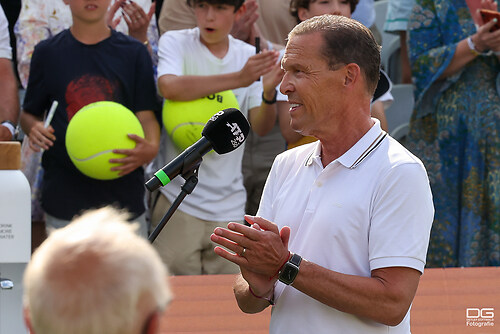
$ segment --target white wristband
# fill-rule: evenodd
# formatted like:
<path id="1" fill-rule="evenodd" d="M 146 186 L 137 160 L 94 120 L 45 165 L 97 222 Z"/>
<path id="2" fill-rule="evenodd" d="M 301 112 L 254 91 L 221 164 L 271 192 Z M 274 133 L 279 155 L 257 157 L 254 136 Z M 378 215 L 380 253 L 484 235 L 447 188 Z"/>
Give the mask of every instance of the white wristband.
<path id="1" fill-rule="evenodd" d="M 483 55 L 488 56 L 492 54 L 492 51 L 490 50 L 486 52 L 479 52 L 476 48 L 472 40 L 471 36 L 469 36 L 466 41 L 467 41 L 468 46 L 472 54 L 473 54 L 476 56 Z"/>
<path id="2" fill-rule="evenodd" d="M 11 133 L 13 138 L 14 138 L 15 131 L 15 127 L 9 122 L 5 122 L 7 121 L 3 122 L 2 121 L 1 125 L 7 128 Z"/>

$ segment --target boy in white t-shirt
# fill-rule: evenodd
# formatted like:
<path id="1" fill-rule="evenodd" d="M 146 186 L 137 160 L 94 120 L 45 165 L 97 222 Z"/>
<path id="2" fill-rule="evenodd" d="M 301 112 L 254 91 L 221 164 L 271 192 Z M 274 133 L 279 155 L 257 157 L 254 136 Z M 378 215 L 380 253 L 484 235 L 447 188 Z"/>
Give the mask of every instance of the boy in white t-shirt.
<path id="1" fill-rule="evenodd" d="M 231 89 L 238 102 L 240 111 L 249 118 L 253 131 L 262 136 L 271 130 L 277 118 L 275 100 L 276 92 L 275 87 L 281 81 L 282 72 L 277 62 L 278 51 L 265 51 L 257 54 L 254 47 L 234 38 L 229 34 L 234 22 L 243 12 L 243 0 L 186 0 L 195 12 L 197 28 L 169 31 L 162 35 L 159 45 L 158 88 L 164 98 L 175 101 L 190 101 Z M 215 226 L 226 226 L 228 221 L 243 221 L 246 197 L 241 170 L 243 146 L 234 151 L 220 156 L 211 152 L 204 157 L 198 173 L 199 182 L 193 192 L 186 198 L 155 240 L 154 245 L 174 275 L 237 273 L 238 267 L 219 258 L 213 252 L 214 245 L 210 240 L 210 235 Z M 179 193 L 184 180 L 179 176 L 160 190 L 160 194 L 153 199 L 151 221 L 154 229 Z M 165 134 L 159 154 L 152 166 L 154 172 L 181 153 L 169 136 Z M 268 73 L 260 82 L 256 80 Z"/>

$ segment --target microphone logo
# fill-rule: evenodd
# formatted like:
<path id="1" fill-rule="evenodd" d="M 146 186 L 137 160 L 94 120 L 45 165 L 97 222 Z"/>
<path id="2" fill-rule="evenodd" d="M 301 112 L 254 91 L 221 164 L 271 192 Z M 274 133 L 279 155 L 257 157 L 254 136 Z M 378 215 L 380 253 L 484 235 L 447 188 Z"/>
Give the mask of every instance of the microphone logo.
<path id="1" fill-rule="evenodd" d="M 224 114 L 224 110 L 223 110 L 221 111 L 220 111 L 214 114 L 209 120 L 211 122 L 213 122 L 217 120 L 219 116 L 225 115 Z"/>
<path id="2" fill-rule="evenodd" d="M 234 137 L 231 141 L 232 146 L 235 148 L 241 145 L 245 140 L 245 136 L 237 123 L 231 123 L 227 122 L 226 125 L 230 130 Z"/>

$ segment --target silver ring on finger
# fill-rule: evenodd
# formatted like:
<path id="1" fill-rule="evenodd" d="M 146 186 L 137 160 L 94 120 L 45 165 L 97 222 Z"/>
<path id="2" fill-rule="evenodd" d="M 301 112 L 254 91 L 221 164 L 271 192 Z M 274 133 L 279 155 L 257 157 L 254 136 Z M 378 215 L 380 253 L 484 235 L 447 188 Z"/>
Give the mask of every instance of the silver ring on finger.
<path id="1" fill-rule="evenodd" d="M 240 257 L 244 257 L 244 256 L 246 252 L 246 248 L 244 246 L 243 249 L 241 253 L 239 255 Z"/>

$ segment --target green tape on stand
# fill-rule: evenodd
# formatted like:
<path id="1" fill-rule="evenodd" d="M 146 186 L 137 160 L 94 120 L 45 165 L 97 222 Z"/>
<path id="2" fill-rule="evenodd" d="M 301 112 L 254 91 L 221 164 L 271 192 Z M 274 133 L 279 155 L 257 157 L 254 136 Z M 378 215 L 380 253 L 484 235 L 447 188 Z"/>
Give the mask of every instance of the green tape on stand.
<path id="1" fill-rule="evenodd" d="M 154 174 L 158 179 L 159 179 L 163 186 L 164 186 L 170 182 L 171 181 L 167 174 L 162 170 L 161 169 Z"/>

